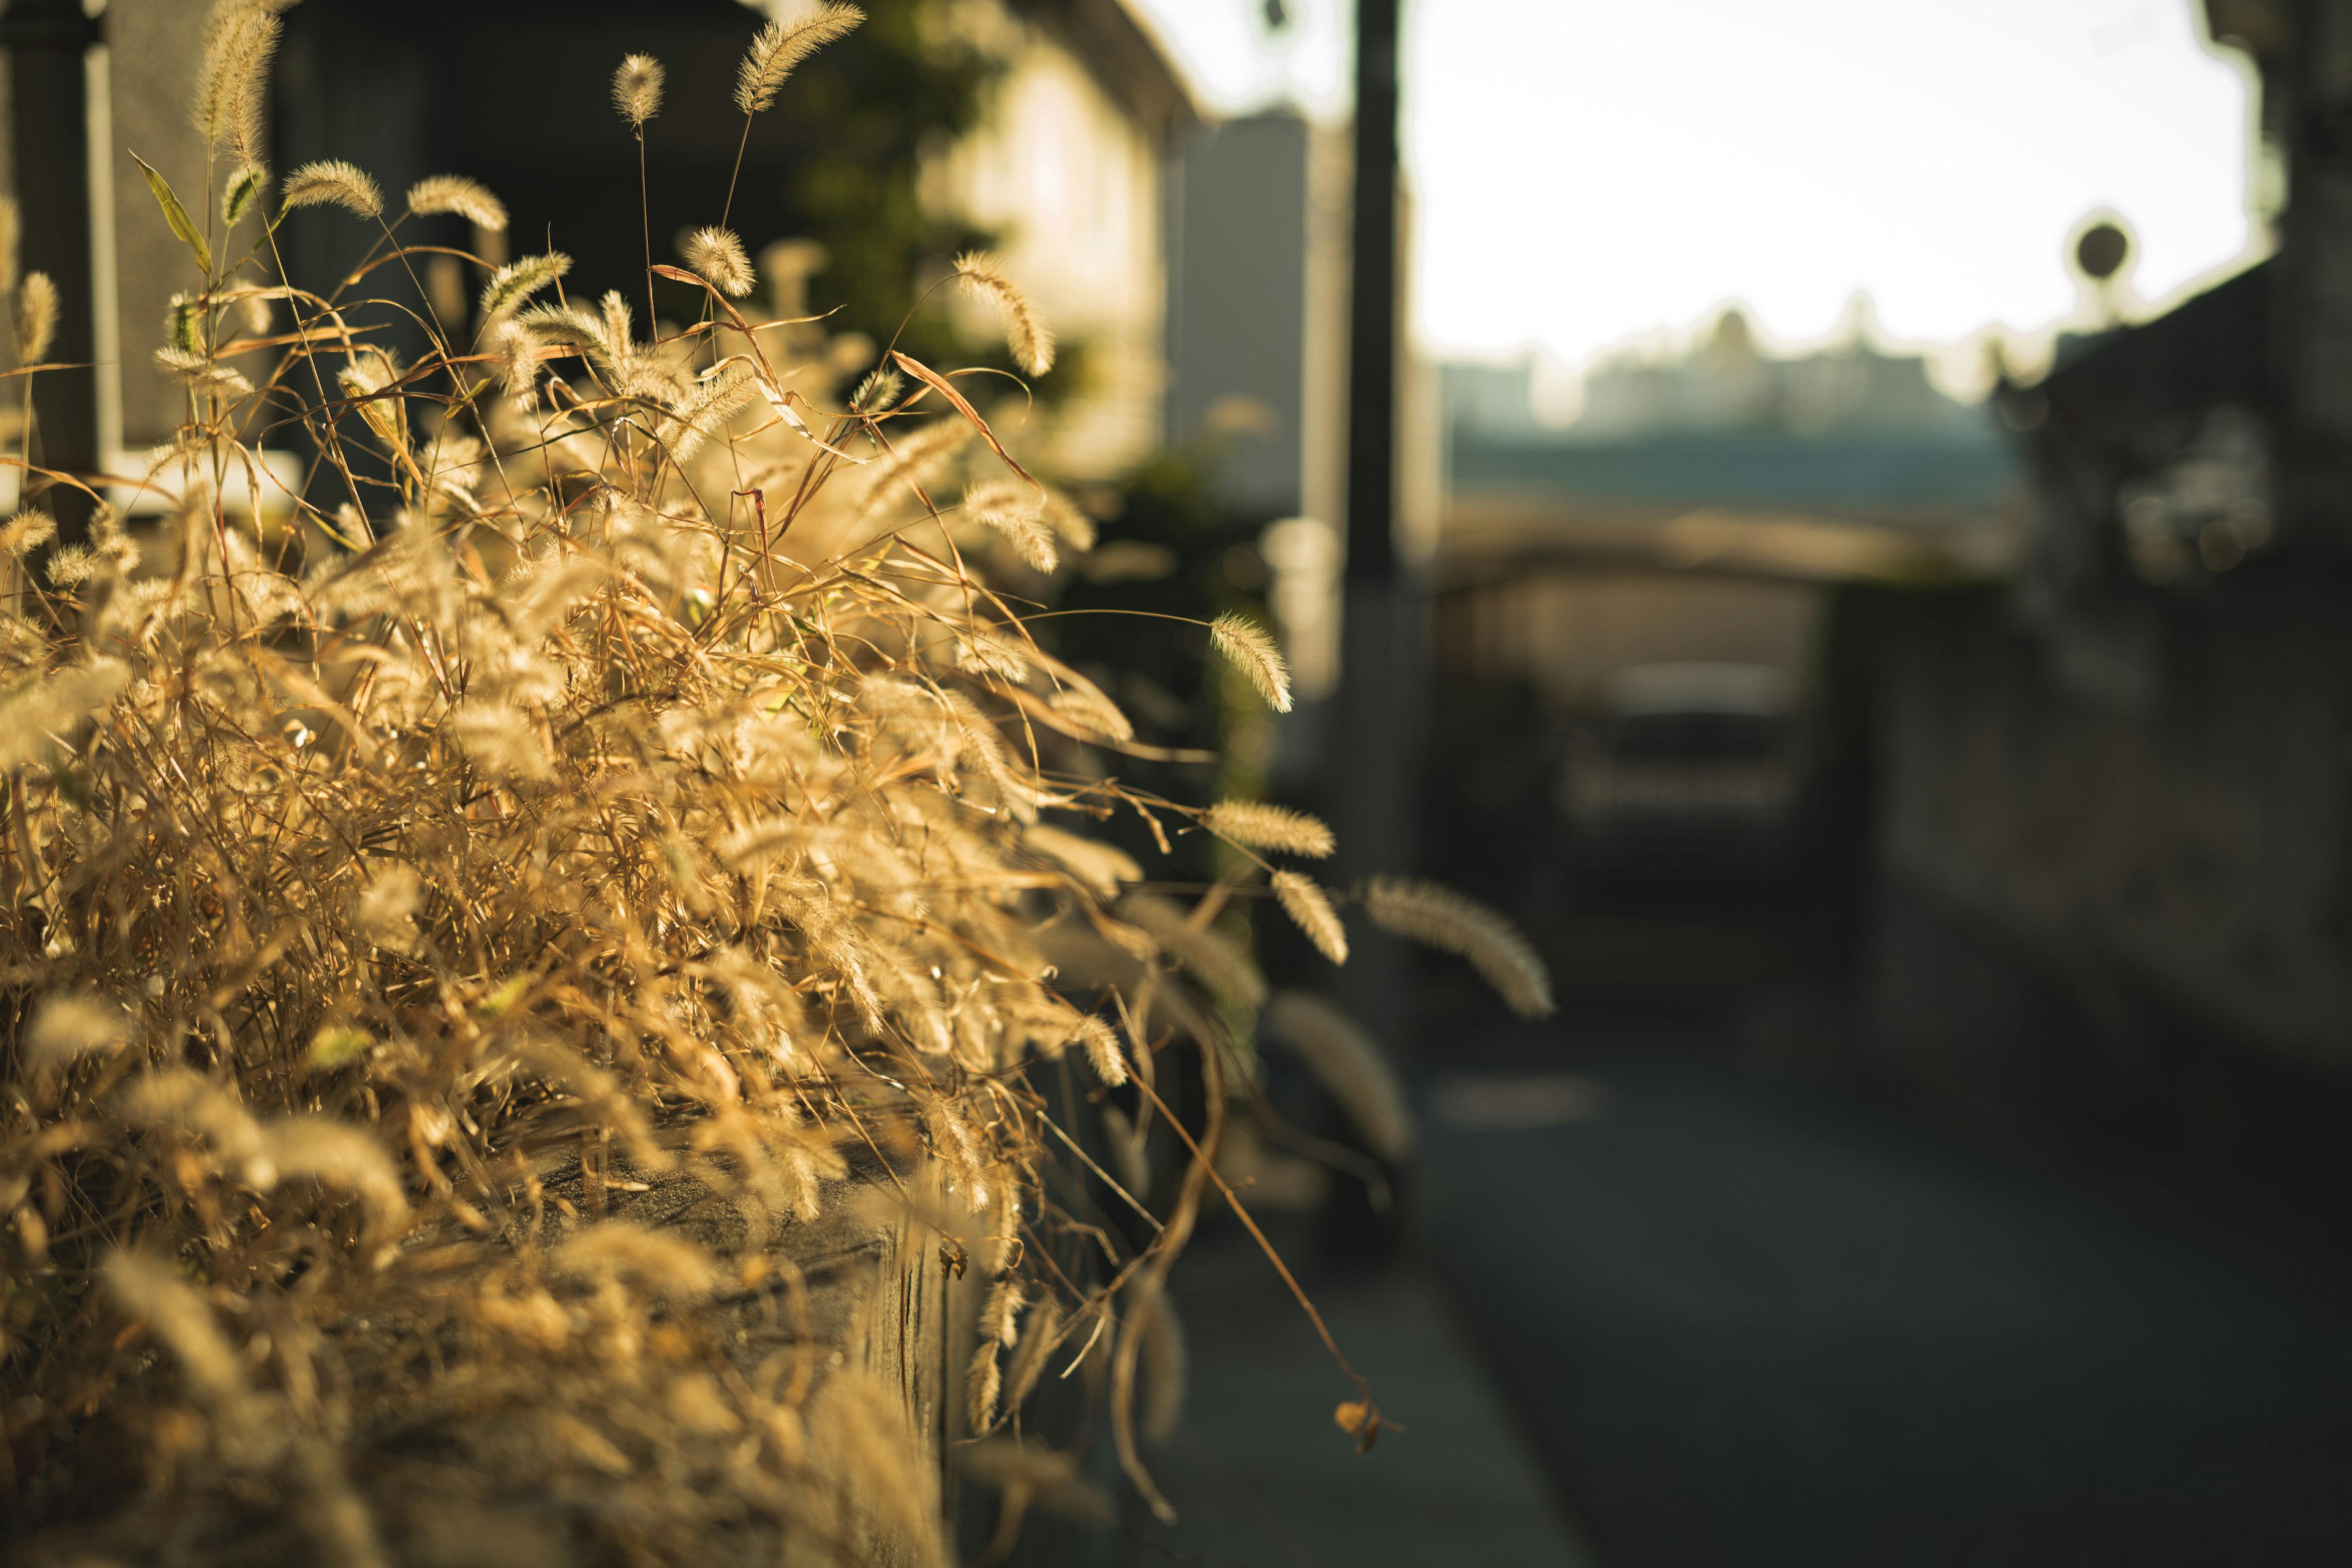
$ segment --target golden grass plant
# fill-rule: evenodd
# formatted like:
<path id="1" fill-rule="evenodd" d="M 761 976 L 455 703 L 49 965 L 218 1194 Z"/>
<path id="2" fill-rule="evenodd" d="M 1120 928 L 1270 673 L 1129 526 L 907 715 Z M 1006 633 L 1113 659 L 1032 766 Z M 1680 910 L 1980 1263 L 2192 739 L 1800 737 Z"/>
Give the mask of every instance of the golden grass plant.
<path id="1" fill-rule="evenodd" d="M 151 464 L 164 523 L 144 538 L 103 506 L 89 536 L 49 549 L 37 511 L 1 529 L 15 609 L 0 616 L 0 965 L 10 1009 L 0 1168 L 8 1431 L 0 1489 L 49 1552 L 184 1562 L 942 1562 L 939 1443 L 982 1436 L 967 1470 L 1004 1489 L 1009 1521 L 1032 1505 L 1101 1514 L 1080 1460 L 1022 1436 L 1021 1406 L 1052 1365 L 1091 1357 L 1128 1470 L 1158 1507 L 1135 1436 L 1171 1423 L 1175 1325 L 1161 1288 L 1207 1189 L 1223 1112 L 1220 1005 L 1264 1000 L 1265 984 L 1211 922 L 1274 868 L 1259 853 L 1328 854 L 1320 823 L 1239 803 L 1202 811 L 1122 788 L 1106 763 L 1140 749 L 1111 700 L 1039 643 L 999 579 L 1035 586 L 1093 543 L 1091 524 L 1024 469 L 972 401 L 980 384 L 897 353 L 854 390 L 781 351 L 808 326 L 747 320 L 742 245 L 715 225 L 659 274 L 703 290 L 698 323 L 656 331 L 620 295 L 569 297 L 560 254 L 486 265 L 474 323 L 437 321 L 415 283 L 408 216 L 451 212 L 499 227 L 496 195 L 451 175 L 388 200 L 362 169 L 329 162 L 274 180 L 257 163 L 258 108 L 281 5 L 220 0 L 196 113 L 215 157 L 194 207 L 148 175 L 193 264 L 159 367 L 186 387 L 186 423 Z M 839 1301 L 808 1268 L 832 1226 L 914 1237 L 904 1257 L 980 1282 L 961 1432 L 914 1431 L 903 1391 L 829 1356 Z M 1082 1168 L 1134 1205 L 1049 1090 L 1075 1060 L 1137 1109 L 1108 1120 L 1179 1145 L 1165 1212 L 1136 1251 L 1083 1211 Z M 1224 837 L 1250 871 L 1187 904 L 1139 887 L 1146 869 L 1083 830 L 1116 811 Z M 276 225 L 307 204 L 376 231 L 373 252 L 342 280 L 283 278 Z M 748 117 L 772 102 L 801 55 L 856 24 L 851 7 L 824 5 L 759 35 L 737 84 Z M 301 440 L 318 459 L 293 527 L 261 531 L 227 499 L 273 486 L 259 452 Z M 979 258 L 961 275 L 999 306 L 1018 359 L 1042 371 L 1052 339 L 1013 282 Z M 1198 1131 L 1166 1114 L 1154 1058 L 1198 1047 L 1213 1090 Z M 1288 682 L 1264 633 L 1221 621 L 1214 640 L 1278 706 Z M 1346 945 L 1331 898 L 1284 868 L 1279 900 L 1335 957 Z M 662 70 L 633 56 L 614 85 L 626 127 L 647 135 Z M 1477 925 L 1386 889 L 1389 922 L 1453 942 Z M 1380 1417 L 1360 1379 L 1345 1424 L 1369 1442 Z M 383 325 L 398 316 L 431 344 L 404 364 Z M 47 295 L 27 279 L 12 302 L 32 336 Z"/>

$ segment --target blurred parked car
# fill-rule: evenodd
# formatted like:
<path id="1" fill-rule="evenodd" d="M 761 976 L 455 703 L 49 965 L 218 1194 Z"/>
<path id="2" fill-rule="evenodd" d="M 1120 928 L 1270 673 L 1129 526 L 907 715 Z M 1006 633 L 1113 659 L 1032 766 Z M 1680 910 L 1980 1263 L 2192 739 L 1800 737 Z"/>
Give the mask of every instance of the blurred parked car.
<path id="1" fill-rule="evenodd" d="M 1574 734 L 1559 782 L 1558 801 L 1569 822 L 1570 862 L 1588 878 L 1649 884 L 1745 880 L 1782 870 L 1790 852 L 1800 775 L 1790 680 L 1781 668 L 1757 664 L 1673 663 L 1629 666 L 1605 681 L 1597 714 Z"/>

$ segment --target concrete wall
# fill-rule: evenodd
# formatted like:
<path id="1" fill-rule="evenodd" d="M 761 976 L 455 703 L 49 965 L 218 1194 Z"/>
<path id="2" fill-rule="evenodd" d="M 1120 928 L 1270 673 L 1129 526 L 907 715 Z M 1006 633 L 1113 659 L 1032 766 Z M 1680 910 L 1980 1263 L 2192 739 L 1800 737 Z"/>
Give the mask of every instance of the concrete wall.
<path id="1" fill-rule="evenodd" d="M 2063 635 L 2031 630 L 2005 603 L 1988 597 L 1971 613 L 1896 630 L 1878 654 L 1876 864 L 1898 894 L 1977 936 L 1987 964 L 2035 974 L 2032 983 L 2092 1015 L 2123 1020 L 2108 1044 L 2079 1037 L 2034 1048 L 2131 1051 L 2132 1015 L 2161 1016 L 2278 1063 L 2352 1083 L 2352 844 L 2347 837 L 2347 794 L 2352 783 L 2352 639 L 2333 574 L 2307 569 L 2238 573 L 2193 599 L 2148 595 L 2069 617 Z M 1899 973 L 1882 964 L 1874 1007 L 1879 1032 L 1896 1051 L 1962 1075 L 2008 1068 L 1950 1059 L 1954 1050 L 1997 1056 L 2030 1032 L 2014 1024 L 1958 1022 L 1951 997 L 1915 966 Z"/>

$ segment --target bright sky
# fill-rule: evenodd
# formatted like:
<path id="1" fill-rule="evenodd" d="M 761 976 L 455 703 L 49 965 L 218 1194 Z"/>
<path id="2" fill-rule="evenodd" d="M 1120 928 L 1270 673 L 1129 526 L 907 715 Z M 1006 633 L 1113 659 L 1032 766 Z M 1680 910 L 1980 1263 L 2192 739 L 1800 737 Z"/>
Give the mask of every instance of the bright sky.
<path id="1" fill-rule="evenodd" d="M 1855 290 L 1868 290 L 1886 337 L 1923 345 L 1957 345 L 1993 322 L 2027 334 L 2044 331 L 2081 308 L 2063 255 L 2069 237 L 2095 208 L 2122 214 L 2139 239 L 2133 292 L 2157 301 L 2247 259 L 2251 75 L 2202 46 L 2189 0 L 1406 0 L 1406 153 L 1416 201 L 1414 316 L 1423 341 L 1442 353 L 1496 356 L 1536 346 L 1572 364 L 1615 344 L 1696 325 L 1727 300 L 1745 300 L 1769 339 L 1796 343 L 1832 332 Z M 1287 95 L 1318 114 L 1345 112 L 1351 0 L 1286 0 L 1295 19 L 1285 38 L 1267 37 L 1261 0 L 1137 0 L 1213 108 L 1232 113 Z"/>

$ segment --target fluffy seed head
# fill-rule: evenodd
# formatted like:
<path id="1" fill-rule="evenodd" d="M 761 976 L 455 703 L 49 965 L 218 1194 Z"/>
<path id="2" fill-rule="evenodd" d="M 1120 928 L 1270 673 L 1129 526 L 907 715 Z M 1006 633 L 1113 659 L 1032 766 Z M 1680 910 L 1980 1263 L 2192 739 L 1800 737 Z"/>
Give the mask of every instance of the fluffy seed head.
<path id="1" fill-rule="evenodd" d="M 1263 1015 L 1269 1032 L 1297 1051 L 1373 1153 L 1393 1163 L 1410 1152 L 1416 1133 L 1403 1089 L 1381 1049 L 1348 1015 L 1323 999 L 1301 991 L 1276 993 Z"/>
<path id="2" fill-rule="evenodd" d="M 1217 616 L 1209 628 L 1211 640 L 1220 653 L 1235 665 L 1276 712 L 1289 712 L 1293 705 L 1289 672 L 1273 639 L 1262 629 L 1236 613 L 1229 612 Z"/>
<path id="3" fill-rule="evenodd" d="M 896 405 L 904 389 L 904 380 L 894 369 L 877 368 L 867 374 L 860 383 L 851 400 L 850 407 L 853 413 L 871 416 L 886 412 Z"/>
<path id="4" fill-rule="evenodd" d="M 728 229 L 710 226 L 694 231 L 686 240 L 682 250 L 689 268 L 730 297 L 741 298 L 749 294 L 756 284 L 756 276 L 740 238 Z"/>
<path id="5" fill-rule="evenodd" d="M 1526 1017 L 1547 1017 L 1556 1011 L 1547 967 L 1525 937 L 1500 913 L 1451 888 L 1418 879 L 1376 878 L 1366 886 L 1363 896 L 1367 912 L 1376 925 L 1397 935 L 1463 956 L 1501 995 L 1513 1011 Z"/>
<path id="6" fill-rule="evenodd" d="M 1248 847 L 1318 858 L 1328 858 L 1335 849 L 1335 838 L 1328 826 L 1314 816 L 1264 803 L 1223 800 L 1212 806 L 1202 817 L 1202 826 L 1220 837 Z"/>
<path id="7" fill-rule="evenodd" d="M 270 172 L 262 163 L 247 162 L 233 172 L 225 186 L 222 209 L 225 226 L 233 228 L 268 185 Z"/>
<path id="8" fill-rule="evenodd" d="M 1279 903 L 1320 952 L 1334 963 L 1345 963 L 1349 951 L 1345 930 L 1321 889 L 1309 878 L 1288 869 L 1273 872 L 1271 881 Z"/>
<path id="9" fill-rule="evenodd" d="M 358 1195 L 379 1224 L 389 1224 L 405 1215 L 409 1205 L 396 1169 L 382 1145 L 354 1126 L 322 1115 L 284 1119 L 266 1125 L 264 1132 L 270 1162 L 281 1179 L 307 1179 Z"/>
<path id="10" fill-rule="evenodd" d="M 120 1252 L 106 1260 L 104 1277 L 109 1294 L 124 1313 L 143 1322 L 172 1350 L 189 1385 L 205 1403 L 217 1406 L 236 1402 L 245 1393 L 245 1381 L 235 1352 L 201 1295 L 168 1263 L 136 1253 Z"/>
<path id="11" fill-rule="evenodd" d="M 706 1252 L 682 1237 L 621 1221 L 609 1221 L 579 1232 L 557 1249 L 553 1261 L 557 1272 L 588 1279 L 617 1279 L 633 1282 L 649 1292 L 683 1301 L 707 1295 L 721 1282 L 719 1270 Z"/>
<path id="12" fill-rule="evenodd" d="M 1094 1072 L 1108 1087 L 1118 1087 L 1128 1082 L 1129 1073 L 1115 1033 L 1108 1022 L 1097 1015 L 1087 1015 L 1079 1023 L 1077 1037 Z"/>
<path id="13" fill-rule="evenodd" d="M 1001 1384 L 1000 1346 L 992 1337 L 983 1337 L 976 1348 L 968 1369 L 966 1390 L 967 1412 L 971 1430 L 975 1435 L 986 1433 L 995 1423 Z"/>
<path id="14" fill-rule="evenodd" d="M 1155 895 L 1130 894 L 1119 904 L 1119 913 L 1142 930 L 1163 952 L 1175 960 L 1213 991 L 1240 1005 L 1253 1008 L 1263 1004 L 1266 994 L 1265 979 L 1245 955 L 1218 933 L 1193 926 L 1174 904 Z"/>
<path id="15" fill-rule="evenodd" d="M 18 363 L 28 364 L 39 363 L 51 346 L 59 313 L 59 296 L 55 283 L 46 273 L 36 271 L 26 274 L 19 289 L 17 328 Z"/>
<path id="16" fill-rule="evenodd" d="M 1007 279 L 996 258 L 983 252 L 970 252 L 957 258 L 953 266 L 967 293 L 996 305 L 1003 325 L 1007 346 L 1016 363 L 1028 374 L 1043 374 L 1053 367 L 1055 345 L 1050 330 L 1038 319 L 1024 295 Z"/>
<path id="17" fill-rule="evenodd" d="M 665 79 L 665 69 L 657 59 L 648 55 L 631 54 L 616 68 L 611 88 L 616 111 L 633 127 L 640 129 L 659 112 Z"/>
<path id="18" fill-rule="evenodd" d="M 206 22 L 197 75 L 193 122 L 212 153 L 226 146 L 246 163 L 258 163 L 268 67 L 277 48 L 282 26 L 278 15 L 293 0 L 215 0 Z"/>
<path id="19" fill-rule="evenodd" d="M 28 509 L 19 512 L 0 527 L 0 554 L 19 560 L 56 537 L 56 521 L 47 512 L 36 509 Z"/>
<path id="20" fill-rule="evenodd" d="M 1055 710 L 1086 727 L 1115 741 L 1125 742 L 1134 739 L 1133 726 L 1125 714 L 1111 700 L 1093 685 L 1074 680 L 1052 697 L 1049 704 Z"/>
<path id="21" fill-rule="evenodd" d="M 1059 563 L 1054 534 L 1043 523 L 1041 497 L 1016 480 L 995 479 L 969 489 L 963 499 L 963 512 L 968 518 L 1004 536 L 1025 563 L 1039 573 L 1052 574 Z"/>
<path id="22" fill-rule="evenodd" d="M 300 166 L 287 177 L 282 202 L 287 208 L 328 205 L 340 205 L 363 218 L 379 218 L 383 209 L 382 194 L 373 178 L 344 160 L 322 160 Z"/>
<path id="23" fill-rule="evenodd" d="M 496 233 L 506 229 L 509 216 L 502 203 L 480 183 L 461 175 L 433 175 L 416 183 L 407 191 L 407 212 L 418 216 L 448 214 L 463 216 L 480 228 Z"/>
<path id="24" fill-rule="evenodd" d="M 79 1058 L 118 1048 L 127 1035 L 130 1020 L 122 1009 L 90 995 L 53 996 L 43 1002 L 25 1039 L 28 1059 L 37 1067 L 61 1067 Z M 24 515 L 41 518 L 37 512 Z"/>
<path id="25" fill-rule="evenodd" d="M 570 257 L 560 252 L 523 258 L 499 269 L 485 286 L 478 310 L 486 323 L 498 321 L 512 311 L 527 298 L 568 274 L 572 264 Z"/>
<path id="26" fill-rule="evenodd" d="M 810 4 L 802 0 L 793 15 L 772 21 L 758 34 L 740 67 L 735 102 L 748 115 L 769 108 L 792 70 L 824 45 L 848 35 L 866 18 L 856 5 L 835 3 Z"/>
<path id="27" fill-rule="evenodd" d="M 1043 825 L 1028 826 L 1024 836 L 1024 846 L 1060 864 L 1099 898 L 1115 898 L 1119 883 L 1141 880 L 1142 869 L 1134 859 L 1118 847 Z"/>

